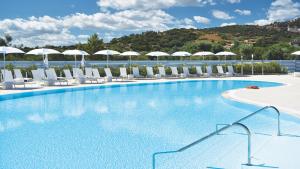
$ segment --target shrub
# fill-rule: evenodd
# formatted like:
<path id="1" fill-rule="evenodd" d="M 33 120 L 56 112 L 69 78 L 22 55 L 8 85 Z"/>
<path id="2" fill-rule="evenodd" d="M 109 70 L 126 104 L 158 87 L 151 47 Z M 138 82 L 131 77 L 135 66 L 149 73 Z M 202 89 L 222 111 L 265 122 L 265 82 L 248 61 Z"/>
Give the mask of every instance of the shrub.
<path id="1" fill-rule="evenodd" d="M 254 70 L 254 74 L 262 74 L 262 69 L 264 72 L 264 74 L 285 74 L 287 73 L 287 69 L 283 67 L 279 64 L 275 62 L 271 62 L 269 63 L 254 63 L 253 66 Z M 252 74 L 252 64 L 243 64 L 243 73 L 246 75 Z M 240 64 L 236 64 L 235 67 L 237 72 L 241 73 L 241 69 L 242 65 Z"/>

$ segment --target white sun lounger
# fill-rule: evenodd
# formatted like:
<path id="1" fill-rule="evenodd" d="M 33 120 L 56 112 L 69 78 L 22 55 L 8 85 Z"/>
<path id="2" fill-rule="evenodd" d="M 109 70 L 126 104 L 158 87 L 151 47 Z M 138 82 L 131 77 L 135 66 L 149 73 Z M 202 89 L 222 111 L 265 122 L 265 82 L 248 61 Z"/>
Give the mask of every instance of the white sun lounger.
<path id="1" fill-rule="evenodd" d="M 217 68 L 218 76 L 226 76 L 226 72 L 225 74 L 222 66 L 218 65 Z"/>
<path id="2" fill-rule="evenodd" d="M 114 78 L 113 77 L 113 76 L 111 72 L 110 68 L 104 68 L 104 70 L 106 77 Z"/>
<path id="3" fill-rule="evenodd" d="M 226 67 L 228 68 L 228 73 L 226 73 L 230 76 L 235 76 L 239 74 L 235 73 L 233 66 L 229 65 L 231 66 Z"/>
<path id="4" fill-rule="evenodd" d="M 197 76 L 201 76 L 199 77 L 204 76 L 205 76 L 205 75 L 202 70 L 202 67 L 200 66 L 196 66 L 196 72 Z"/>
<path id="5" fill-rule="evenodd" d="M 121 80 L 128 79 L 127 69 L 124 67 L 120 67 L 120 77 L 123 79 Z"/>
<path id="6" fill-rule="evenodd" d="M 167 77 L 166 72 L 164 67 L 158 67 L 160 77 L 161 76 L 162 77 L 166 77 L 166 75 Z"/>
<path id="7" fill-rule="evenodd" d="M 54 69 L 53 68 L 49 68 L 51 69 L 46 70 L 47 79 L 45 80 L 47 81 L 49 86 L 54 85 L 55 85 L 56 81 L 57 82 L 60 84 L 58 85 L 62 85 L 62 83 L 66 83 L 68 86 L 68 81 L 65 79 L 60 78 L 60 79 L 58 78 L 56 73 Z"/>
<path id="8" fill-rule="evenodd" d="M 178 71 L 177 67 L 173 66 L 169 68 L 171 68 L 172 75 L 170 76 L 177 78 L 184 78 L 185 77 L 183 73 L 179 74 Z"/>
<path id="9" fill-rule="evenodd" d="M 4 89 L 10 89 L 14 87 L 15 87 L 15 86 L 12 74 L 11 75 L 11 71 L 2 69 L 1 72 L 2 83 L 1 84 Z"/>
<path id="10" fill-rule="evenodd" d="M 25 88 L 25 84 L 24 81 L 15 81 L 13 77 L 12 72 L 10 70 L 2 69 L 1 71 L 3 82 L 2 81 L 2 86 L 10 85 L 8 84 L 10 83 L 15 89 L 16 85 L 24 85 L 24 89 Z M 10 88 L 12 87 L 7 87 Z"/>
<path id="11" fill-rule="evenodd" d="M 105 77 L 108 82 L 111 82 L 113 78 L 114 79 L 118 79 L 112 75 L 111 70 L 110 68 L 104 68 L 104 70 L 106 77 Z"/>
<path id="12" fill-rule="evenodd" d="M 39 73 L 42 79 L 46 79 L 47 78 L 45 72 L 45 70 L 41 68 L 38 68 L 37 70 Z"/>
<path id="13" fill-rule="evenodd" d="M 86 79 L 81 69 L 77 68 L 73 68 L 73 76 L 79 83 L 80 84 L 84 84 L 86 81 Z"/>
<path id="14" fill-rule="evenodd" d="M 172 76 L 174 77 L 178 77 L 181 75 L 179 75 L 177 67 L 171 66 L 173 67 L 169 67 L 171 68 Z"/>
<path id="15" fill-rule="evenodd" d="M 103 83 L 104 82 L 104 78 L 101 77 L 99 72 L 97 68 L 94 68 L 92 69 L 93 77 L 96 78 L 98 83 Z"/>
<path id="16" fill-rule="evenodd" d="M 86 76 L 85 74 L 86 80 L 89 80 L 92 84 L 93 82 L 98 83 L 97 77 L 96 79 L 93 75 L 93 73 L 92 68 L 85 68 L 85 70 Z"/>
<path id="17" fill-rule="evenodd" d="M 158 74 L 154 75 L 153 68 L 151 67 L 146 67 L 147 75 L 148 78 L 160 78 L 160 75 Z"/>
<path id="18" fill-rule="evenodd" d="M 69 80 L 74 80 L 74 79 L 69 69 L 64 69 L 63 71 L 66 79 Z"/>
<path id="19" fill-rule="evenodd" d="M 213 75 L 212 68 L 211 66 L 206 66 L 206 75 L 208 76 L 212 76 Z"/>
<path id="20" fill-rule="evenodd" d="M 15 77 L 14 78 L 15 81 L 24 82 L 24 79 L 20 69 L 13 69 Z"/>
<path id="21" fill-rule="evenodd" d="M 69 69 L 64 69 L 63 72 L 65 76 L 65 79 L 69 82 L 73 84 L 75 84 L 75 80 L 72 75 Z"/>
<path id="22" fill-rule="evenodd" d="M 190 77 L 191 75 L 189 72 L 189 68 L 185 66 L 183 68 L 183 73 L 184 77 Z"/>
<path id="23" fill-rule="evenodd" d="M 41 75 L 39 70 L 31 70 L 33 78 L 33 82 L 34 80 L 35 82 L 44 84 L 45 81 L 44 80 Z"/>
<path id="24" fill-rule="evenodd" d="M 137 67 L 132 67 L 133 75 L 134 78 L 142 78 L 144 77 L 140 75 L 139 68 Z"/>

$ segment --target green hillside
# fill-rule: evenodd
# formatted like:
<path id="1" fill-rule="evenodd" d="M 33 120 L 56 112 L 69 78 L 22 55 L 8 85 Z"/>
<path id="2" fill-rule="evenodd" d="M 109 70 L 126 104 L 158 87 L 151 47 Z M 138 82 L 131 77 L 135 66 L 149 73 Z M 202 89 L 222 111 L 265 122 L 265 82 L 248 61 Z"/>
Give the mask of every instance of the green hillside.
<path id="1" fill-rule="evenodd" d="M 113 49 L 121 52 L 131 50 L 137 51 L 144 54 L 151 51 L 163 51 L 171 53 L 181 50 L 184 50 L 192 53 L 200 51 L 211 51 L 215 53 L 225 50 L 230 50 L 240 55 L 230 59 L 238 59 L 242 54 L 246 59 L 250 59 L 252 54 L 258 59 L 296 59 L 290 53 L 296 50 L 300 50 L 299 46 L 300 40 L 300 18 L 294 20 L 285 22 L 279 22 L 264 26 L 246 25 L 239 25 L 201 29 L 174 29 L 162 32 L 155 32 L 151 31 L 138 34 L 134 34 L 113 39 L 108 43 L 104 43 L 97 34 L 91 35 L 86 44 L 79 44 L 71 46 L 47 46 L 61 51 L 76 48 L 85 50 L 90 53 L 94 53 L 99 50 L 104 49 Z M 7 59 L 24 60 L 37 60 L 41 58 L 34 56 L 22 56 L 16 59 L 12 56 Z M 52 56 L 51 60 L 72 60 L 72 57 Z M 6 45 L 7 41 L 11 41 L 11 37 L 0 38 L 0 45 Z M 104 56 L 91 56 L 87 59 L 94 60 L 105 60 Z M 144 55 L 137 58 L 138 59 L 155 59 Z M 117 56 L 113 56 L 112 59 L 119 60 L 128 58 Z M 288 31 L 288 27 L 298 30 L 298 32 Z M 22 48 L 26 51 L 30 51 L 30 48 Z M 177 59 L 173 57 L 168 57 L 168 59 Z M 215 57 L 211 57 L 208 59 L 218 59 Z M 192 57 L 192 59 L 200 59 L 196 57 Z"/>
<path id="2" fill-rule="evenodd" d="M 214 52 L 218 52 L 224 50 L 231 50 L 237 53 L 245 55 L 246 57 L 250 57 L 249 53 L 253 53 L 259 56 L 263 55 L 267 58 L 272 59 L 292 59 L 292 56 L 288 55 L 293 51 L 300 48 L 296 47 L 300 44 L 300 32 L 297 33 L 288 31 L 288 26 L 300 28 L 300 18 L 292 21 L 276 23 L 266 26 L 244 25 L 239 25 L 202 29 L 174 29 L 163 32 L 147 32 L 140 34 L 133 34 L 131 35 L 113 39 L 107 46 L 110 48 L 118 50 L 133 50 L 145 52 L 159 50 L 169 52 L 171 53 L 180 50 L 186 50 L 190 52 L 196 52 L 202 50 L 208 50 Z"/>

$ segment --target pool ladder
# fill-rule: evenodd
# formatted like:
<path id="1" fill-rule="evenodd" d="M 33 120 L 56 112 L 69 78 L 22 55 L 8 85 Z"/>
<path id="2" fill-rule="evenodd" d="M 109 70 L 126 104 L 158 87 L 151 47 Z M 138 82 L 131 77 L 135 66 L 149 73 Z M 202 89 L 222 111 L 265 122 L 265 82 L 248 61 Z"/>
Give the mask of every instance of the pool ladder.
<path id="1" fill-rule="evenodd" d="M 278 109 L 276 107 L 272 106 L 266 106 L 250 114 L 231 124 L 217 124 L 216 127 L 216 131 L 211 133 L 206 136 L 199 139 L 177 150 L 169 151 L 165 151 L 157 152 L 153 153 L 152 158 L 152 169 L 156 169 L 156 158 L 158 155 L 162 155 L 178 153 L 182 152 L 206 140 L 214 136 L 219 134 L 219 133 L 228 129 L 234 126 L 236 126 L 240 127 L 246 131 L 247 135 L 248 149 L 247 158 L 247 162 L 245 165 L 251 166 L 252 165 L 251 160 L 251 132 L 247 126 L 241 123 L 243 121 L 259 113 L 264 110 L 269 109 L 274 109 L 277 114 L 277 135 L 279 136 L 281 135 L 280 122 L 280 113 Z M 221 128 L 218 127 L 221 126 L 225 126 Z"/>

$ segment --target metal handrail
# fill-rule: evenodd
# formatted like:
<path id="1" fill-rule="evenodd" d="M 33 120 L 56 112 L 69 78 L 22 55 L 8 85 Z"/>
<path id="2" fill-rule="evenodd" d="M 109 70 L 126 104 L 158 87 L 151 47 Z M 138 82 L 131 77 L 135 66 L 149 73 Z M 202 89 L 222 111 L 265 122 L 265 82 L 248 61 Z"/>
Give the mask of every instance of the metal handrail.
<path id="1" fill-rule="evenodd" d="M 269 109 L 274 109 L 277 114 L 277 123 L 278 125 L 277 130 L 277 135 L 279 136 L 281 135 L 280 122 L 280 113 L 278 109 L 276 107 L 272 106 L 266 106 L 250 114 L 231 124 L 217 124 L 216 129 L 216 131 L 192 143 L 177 150 L 173 151 L 167 151 L 157 152 L 152 155 L 152 168 L 155 169 L 156 163 L 156 158 L 155 158 L 157 155 L 168 154 L 178 153 L 184 151 L 189 148 L 215 135 L 217 135 L 221 132 L 228 129 L 229 128 L 236 125 L 241 127 L 245 129 L 247 133 L 248 137 L 248 158 L 247 156 L 248 161 L 246 165 L 252 165 L 251 162 L 251 133 L 249 129 L 246 125 L 242 124 L 241 122 L 251 117 L 264 110 Z M 218 130 L 218 125 L 224 125 L 226 126 Z"/>
<path id="2" fill-rule="evenodd" d="M 244 129 L 247 133 L 248 137 L 248 153 L 247 158 L 248 160 L 246 165 L 252 165 L 251 162 L 251 133 L 248 127 L 246 125 L 237 122 L 230 125 L 224 127 L 196 141 L 192 143 L 177 150 L 173 151 L 167 151 L 157 152 L 152 155 L 152 168 L 155 169 L 156 167 L 156 156 L 164 154 L 170 154 L 182 152 L 197 144 L 198 144 L 203 141 L 213 136 L 218 134 L 218 133 L 228 129 L 232 127 L 233 126 L 239 126 Z"/>
<path id="3" fill-rule="evenodd" d="M 276 111 L 277 115 L 277 135 L 280 136 L 281 134 L 280 118 L 280 114 L 281 115 L 279 111 L 276 107 L 272 106 L 266 106 L 248 115 L 237 121 L 235 121 L 239 123 L 251 117 L 264 110 L 269 109 L 274 109 Z M 218 123 L 220 124 L 216 124 L 216 131 L 218 130 L 219 126 L 226 126 L 230 124 L 228 124 Z"/>
<path id="4" fill-rule="evenodd" d="M 280 136 L 281 134 L 280 119 L 280 115 L 281 115 L 279 111 L 276 107 L 272 106 L 266 106 L 248 115 L 237 121 L 235 122 L 239 123 L 251 117 L 264 110 L 269 109 L 274 109 L 277 114 L 277 135 Z"/>
<path id="5" fill-rule="evenodd" d="M 219 123 L 221 124 L 216 124 L 216 127 L 215 128 L 217 132 L 219 130 L 219 126 L 229 126 L 231 124 L 227 124 Z M 219 134 L 220 133 L 216 134 L 219 135 Z"/>

